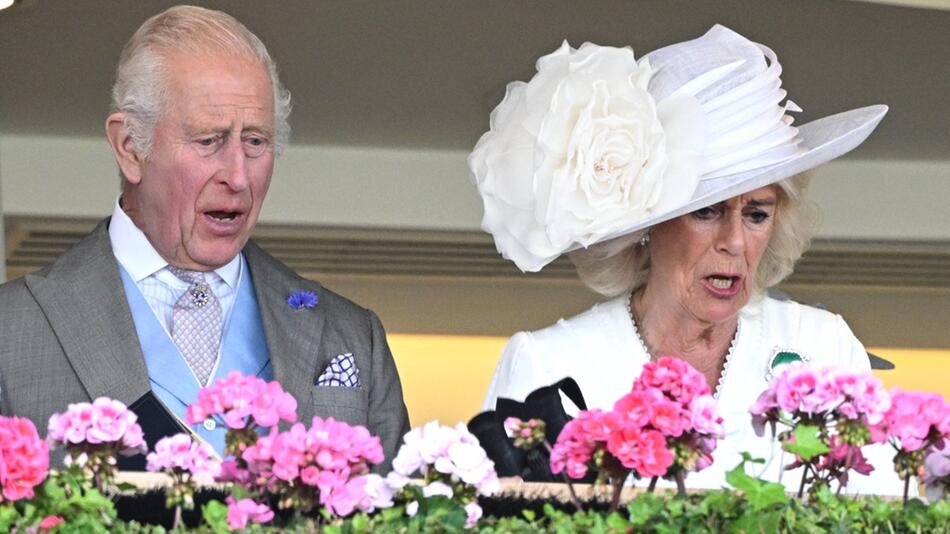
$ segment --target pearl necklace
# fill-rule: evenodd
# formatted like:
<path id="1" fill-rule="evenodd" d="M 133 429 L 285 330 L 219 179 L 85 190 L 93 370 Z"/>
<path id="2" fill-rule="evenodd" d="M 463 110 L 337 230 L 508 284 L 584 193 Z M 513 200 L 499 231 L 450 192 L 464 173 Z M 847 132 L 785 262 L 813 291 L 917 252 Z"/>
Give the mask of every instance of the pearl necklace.
<path id="1" fill-rule="evenodd" d="M 737 344 L 741 328 L 741 321 L 738 321 L 735 332 L 726 355 L 720 375 L 717 381 L 716 387 L 713 395 L 715 399 L 719 398 L 720 392 L 731 361 L 733 352 Z M 637 320 L 634 314 L 633 300 L 634 292 L 632 290 L 627 300 L 627 309 L 633 330 L 634 335 L 644 352 L 648 357 L 648 361 L 655 362 L 656 358 L 650 351 L 641 335 L 637 326 Z"/>

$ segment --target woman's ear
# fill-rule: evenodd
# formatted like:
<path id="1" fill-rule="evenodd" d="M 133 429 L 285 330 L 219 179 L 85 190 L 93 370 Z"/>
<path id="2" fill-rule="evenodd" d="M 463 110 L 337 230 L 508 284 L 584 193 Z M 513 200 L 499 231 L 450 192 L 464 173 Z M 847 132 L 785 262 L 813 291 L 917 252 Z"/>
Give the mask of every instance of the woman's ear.
<path id="1" fill-rule="evenodd" d="M 124 113 L 118 112 L 108 116 L 105 123 L 106 135 L 112 149 L 114 156 L 123 176 L 130 184 L 138 184 L 141 179 L 141 166 L 144 162 L 137 151 L 127 126 Z"/>

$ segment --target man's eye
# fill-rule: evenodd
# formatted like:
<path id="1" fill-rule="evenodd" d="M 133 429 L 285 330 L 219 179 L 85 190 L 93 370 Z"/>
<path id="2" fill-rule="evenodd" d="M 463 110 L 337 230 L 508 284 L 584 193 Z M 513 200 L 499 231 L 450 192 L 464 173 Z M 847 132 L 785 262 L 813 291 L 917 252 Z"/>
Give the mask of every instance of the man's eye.
<path id="1" fill-rule="evenodd" d="M 257 157 L 264 153 L 269 145 L 269 141 L 262 137 L 253 136 L 244 138 L 245 152 L 250 157 Z"/>

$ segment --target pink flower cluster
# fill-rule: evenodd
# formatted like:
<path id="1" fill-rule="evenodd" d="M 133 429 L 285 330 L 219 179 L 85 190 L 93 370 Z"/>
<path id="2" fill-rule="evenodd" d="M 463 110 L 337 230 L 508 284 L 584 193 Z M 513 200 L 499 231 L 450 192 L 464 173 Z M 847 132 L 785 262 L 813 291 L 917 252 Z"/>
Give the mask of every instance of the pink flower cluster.
<path id="1" fill-rule="evenodd" d="M 194 441 L 189 435 L 182 433 L 163 438 L 156 443 L 155 450 L 146 456 L 146 469 L 152 472 L 167 471 L 177 474 L 188 473 L 198 481 L 205 483 L 211 483 L 220 474 L 221 464 L 210 445 L 206 443 Z"/>
<path id="2" fill-rule="evenodd" d="M 273 519 L 274 513 L 267 505 L 256 503 L 253 499 L 245 498 L 235 501 L 233 497 L 228 496 L 226 500 L 227 506 L 227 522 L 230 529 L 234 530 L 238 530 L 246 528 L 249 522 L 261 524 L 268 522 Z"/>
<path id="3" fill-rule="evenodd" d="M 293 396 L 283 390 L 277 381 L 268 382 L 253 376 L 244 376 L 233 370 L 226 378 L 217 380 L 214 385 L 200 389 L 196 402 L 188 406 L 186 412 L 186 423 L 197 424 L 214 415 L 221 415 L 229 429 L 243 429 L 252 424 L 264 427 L 270 427 L 281 421 L 296 422 L 296 413 L 297 403 Z"/>
<path id="4" fill-rule="evenodd" d="M 783 412 L 796 418 L 807 414 L 813 420 L 817 414 L 872 424 L 880 423 L 891 406 L 891 398 L 878 379 L 869 373 L 857 373 L 834 367 L 819 369 L 804 365 L 788 365 L 769 385 L 768 389 L 761 394 L 751 409 L 754 425 L 758 434 L 762 435 L 766 422 L 777 422 Z"/>
<path id="5" fill-rule="evenodd" d="M 348 425 L 330 418 L 325 420 L 314 416 L 310 429 L 299 423 L 284 432 L 271 432 L 241 453 L 251 479 L 255 480 L 270 491 L 292 488 L 308 487 L 319 492 L 319 503 L 327 507 L 334 515 L 347 516 L 356 509 L 367 510 L 374 504 L 364 491 L 369 465 L 382 462 L 384 458 L 379 438 L 371 435 L 365 427 Z M 309 503 L 298 503 L 306 507 Z"/>
<path id="6" fill-rule="evenodd" d="M 410 477 L 417 472 L 424 476 L 436 473 L 443 475 L 446 481 L 473 488 L 479 495 L 490 496 L 500 490 L 500 484 L 492 462 L 474 435 L 470 433 L 464 424 L 460 423 L 454 427 L 444 426 L 435 421 L 431 421 L 422 427 L 413 429 L 404 436 L 402 445 L 393 461 L 393 471 L 401 477 Z"/>
<path id="7" fill-rule="evenodd" d="M 581 478 L 586 475 L 588 467 L 598 450 L 604 450 L 626 470 L 632 470 L 640 477 L 668 476 L 674 471 L 701 470 L 711 464 L 713 451 L 723 432 L 722 423 L 704 376 L 680 358 L 665 357 L 645 365 L 630 392 L 618 400 L 610 412 L 595 410 L 583 411 L 562 429 L 551 455 L 552 473 L 566 471 L 571 478 Z"/>
<path id="8" fill-rule="evenodd" d="M 100 397 L 91 403 L 78 403 L 69 405 L 66 412 L 51 416 L 48 427 L 47 440 L 53 448 L 65 445 L 68 450 L 71 446 L 84 444 L 101 445 L 127 456 L 147 452 L 142 429 L 137 422 L 137 416 L 125 406 L 122 402 L 104 397 Z"/>
<path id="9" fill-rule="evenodd" d="M 913 452 L 942 442 L 942 437 L 950 437 L 950 407 L 941 395 L 922 392 L 907 392 L 894 387 L 890 395 L 891 406 L 877 423 L 870 426 L 872 439 L 876 442 L 886 442 L 890 440 L 898 450 Z"/>
<path id="10" fill-rule="evenodd" d="M 0 416 L 0 484 L 2 491 L 0 502 L 5 500 L 14 501 L 35 496 L 33 488 L 45 480 L 48 473 L 49 461 L 49 454 L 46 442 L 40 438 L 32 421 L 24 418 Z"/>

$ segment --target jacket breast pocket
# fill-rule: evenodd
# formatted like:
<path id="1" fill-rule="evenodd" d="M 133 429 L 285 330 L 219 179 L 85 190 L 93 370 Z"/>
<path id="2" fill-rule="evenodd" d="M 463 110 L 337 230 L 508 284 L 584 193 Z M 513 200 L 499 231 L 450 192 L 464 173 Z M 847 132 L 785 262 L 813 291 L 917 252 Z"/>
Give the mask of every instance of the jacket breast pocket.
<path id="1" fill-rule="evenodd" d="M 314 415 L 324 419 L 331 417 L 339 421 L 343 421 L 353 425 L 361 425 L 366 426 L 368 422 L 368 394 L 367 389 L 337 386 L 314 386 L 312 390 L 311 401 Z"/>

